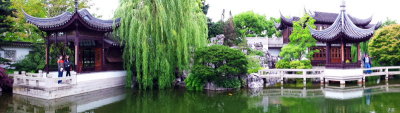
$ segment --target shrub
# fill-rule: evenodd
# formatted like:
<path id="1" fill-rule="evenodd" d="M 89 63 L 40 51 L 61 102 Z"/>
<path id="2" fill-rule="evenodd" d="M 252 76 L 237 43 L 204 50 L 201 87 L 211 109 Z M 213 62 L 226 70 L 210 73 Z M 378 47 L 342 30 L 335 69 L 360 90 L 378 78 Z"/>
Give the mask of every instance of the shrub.
<path id="1" fill-rule="evenodd" d="M 392 25 L 385 27 L 378 30 L 371 39 L 368 44 L 368 50 L 372 59 L 374 65 L 375 65 L 389 66 L 400 65 L 400 38 L 400 33 L 399 35 L 400 29 L 400 25 Z"/>
<path id="2" fill-rule="evenodd" d="M 28 54 L 25 58 L 12 65 L 12 66 L 16 67 L 16 70 L 19 71 L 35 72 L 39 70 L 43 70 L 45 66 L 45 53 L 43 45 L 35 45 L 33 49 L 33 53 Z"/>
<path id="3" fill-rule="evenodd" d="M 193 67 L 189 76 L 185 81 L 188 89 L 197 90 L 202 90 L 205 83 L 210 82 L 215 82 L 218 86 L 228 88 L 237 88 L 241 86 L 240 77 L 247 73 L 247 66 L 248 62 L 245 55 L 239 50 L 233 49 L 226 46 L 218 45 L 214 45 L 212 46 L 206 47 L 198 49 L 195 53 Z"/>
<path id="4" fill-rule="evenodd" d="M 310 69 L 312 68 L 311 61 L 309 60 L 302 60 L 298 61 L 300 60 L 290 61 L 290 62 L 285 60 L 281 60 L 277 62 L 277 68 L 284 69 Z"/>
<path id="5" fill-rule="evenodd" d="M 265 56 L 265 53 L 263 51 L 250 49 L 247 51 L 249 51 L 249 55 L 254 56 L 252 55 Z"/>
<path id="6" fill-rule="evenodd" d="M 0 57 L 0 64 L 6 64 L 12 61 L 9 60 L 1 57 Z"/>
<path id="7" fill-rule="evenodd" d="M 289 69 L 290 67 L 290 62 L 286 60 L 279 60 L 276 64 L 276 68 L 283 69 Z"/>
<path id="8" fill-rule="evenodd" d="M 6 70 L 0 67 L 0 88 L 5 92 L 10 92 L 12 91 L 13 79 L 9 78 L 9 77 L 6 72 Z"/>
<path id="9" fill-rule="evenodd" d="M 249 73 L 255 73 L 262 69 L 261 65 L 260 64 L 260 60 L 256 58 L 253 56 L 247 55 L 246 57 L 248 62 L 247 67 L 248 68 L 247 71 Z"/>

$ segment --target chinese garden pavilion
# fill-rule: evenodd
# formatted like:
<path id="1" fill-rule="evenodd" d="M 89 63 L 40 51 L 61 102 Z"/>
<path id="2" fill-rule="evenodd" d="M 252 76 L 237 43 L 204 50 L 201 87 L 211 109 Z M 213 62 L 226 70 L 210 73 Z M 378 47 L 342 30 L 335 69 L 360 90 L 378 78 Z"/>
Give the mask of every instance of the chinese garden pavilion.
<path id="1" fill-rule="evenodd" d="M 120 19 L 110 20 L 103 20 L 96 18 L 92 15 L 85 9 L 78 10 L 78 4 L 77 0 L 75 0 L 75 9 L 73 13 L 65 12 L 57 16 L 49 18 L 40 18 L 34 17 L 24 12 L 27 22 L 28 22 L 36 26 L 47 34 L 45 38 L 46 42 L 46 71 L 49 72 L 49 69 L 57 67 L 50 67 L 49 55 L 50 53 L 50 44 L 55 44 L 60 43 L 64 46 L 61 50 L 62 52 L 66 48 L 73 50 L 73 55 L 68 55 L 75 59 L 74 64 L 75 71 L 79 73 L 82 72 L 100 71 L 111 70 L 118 70 L 122 69 L 122 50 L 120 44 L 112 40 L 110 35 L 114 28 L 119 26 Z M 65 55 L 66 51 L 61 53 Z"/>
<path id="2" fill-rule="evenodd" d="M 316 20 L 315 24 L 317 29 L 310 28 L 311 33 L 313 37 L 317 40 L 317 47 L 312 48 L 320 51 L 319 53 L 315 53 L 311 60 L 313 65 L 324 65 L 328 68 L 356 68 L 361 66 L 360 48 L 359 43 L 369 40 L 373 35 L 375 30 L 380 27 L 380 23 L 376 24 L 370 24 L 372 18 L 362 19 L 356 18 L 346 13 L 344 2 L 341 6 L 341 11 L 339 14 L 335 13 L 319 12 L 315 12 L 309 15 Z M 282 35 L 284 39 L 284 43 L 288 43 L 290 34 L 293 29 L 293 21 L 297 21 L 301 18 L 297 17 L 287 18 L 281 15 L 281 23 L 275 25 L 278 29 L 282 30 Z M 357 50 L 358 62 L 352 63 L 346 62 L 347 60 L 351 61 L 352 58 L 351 53 L 351 45 L 348 44 L 357 44 Z"/>

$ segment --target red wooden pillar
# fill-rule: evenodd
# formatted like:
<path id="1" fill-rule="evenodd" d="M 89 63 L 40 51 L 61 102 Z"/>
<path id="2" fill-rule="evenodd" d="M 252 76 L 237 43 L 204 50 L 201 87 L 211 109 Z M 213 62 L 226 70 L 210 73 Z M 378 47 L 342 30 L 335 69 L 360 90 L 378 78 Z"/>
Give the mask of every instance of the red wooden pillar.
<path id="1" fill-rule="evenodd" d="M 331 63 L 331 43 L 327 43 L 326 46 L 326 65 Z"/>
<path id="2" fill-rule="evenodd" d="M 345 43 L 346 42 L 342 41 L 341 48 L 341 61 L 343 65 L 345 62 Z"/>

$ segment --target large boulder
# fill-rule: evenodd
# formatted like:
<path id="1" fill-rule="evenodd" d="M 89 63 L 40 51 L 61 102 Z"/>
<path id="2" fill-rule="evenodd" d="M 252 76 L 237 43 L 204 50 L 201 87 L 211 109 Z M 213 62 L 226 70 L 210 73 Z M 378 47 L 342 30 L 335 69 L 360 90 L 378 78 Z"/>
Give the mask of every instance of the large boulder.
<path id="1" fill-rule="evenodd" d="M 262 78 L 261 77 L 260 78 L 258 74 L 254 73 L 250 74 L 249 74 L 246 79 L 247 84 L 248 88 L 252 88 L 250 89 L 257 88 L 263 88 L 264 86 L 264 82 Z"/>

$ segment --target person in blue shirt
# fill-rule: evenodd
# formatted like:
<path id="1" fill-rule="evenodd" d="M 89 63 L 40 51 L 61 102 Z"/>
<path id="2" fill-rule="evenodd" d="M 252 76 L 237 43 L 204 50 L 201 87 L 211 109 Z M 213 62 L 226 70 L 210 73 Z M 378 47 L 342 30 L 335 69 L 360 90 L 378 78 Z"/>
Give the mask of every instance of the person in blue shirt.
<path id="1" fill-rule="evenodd" d="M 367 53 L 363 59 L 365 69 L 366 68 L 371 68 L 372 67 L 371 63 L 371 59 Z M 372 71 L 371 70 L 367 70 L 366 73 L 371 73 Z"/>

